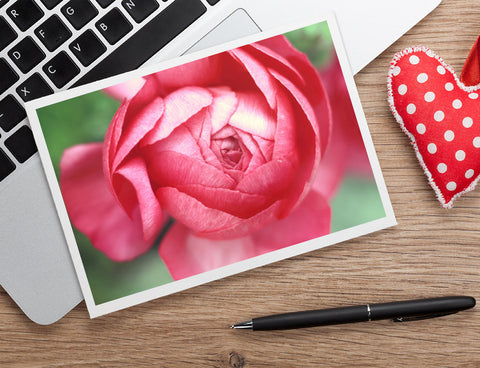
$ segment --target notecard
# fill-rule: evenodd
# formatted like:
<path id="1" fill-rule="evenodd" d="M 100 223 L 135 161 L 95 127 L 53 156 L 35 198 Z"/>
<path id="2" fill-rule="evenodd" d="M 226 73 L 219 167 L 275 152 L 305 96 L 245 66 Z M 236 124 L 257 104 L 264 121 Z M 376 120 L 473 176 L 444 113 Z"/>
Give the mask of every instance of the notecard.
<path id="1" fill-rule="evenodd" d="M 315 250 L 394 225 L 395 219 L 338 29 L 332 16 L 317 18 L 234 41 L 223 45 L 40 99 L 27 104 L 28 115 L 59 216 L 91 317 L 95 317 L 284 259 Z"/>

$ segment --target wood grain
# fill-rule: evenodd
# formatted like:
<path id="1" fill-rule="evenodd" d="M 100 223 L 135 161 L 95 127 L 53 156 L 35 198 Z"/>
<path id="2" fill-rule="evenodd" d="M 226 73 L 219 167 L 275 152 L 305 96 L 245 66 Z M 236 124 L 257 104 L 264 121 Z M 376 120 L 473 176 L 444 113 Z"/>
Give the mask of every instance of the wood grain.
<path id="1" fill-rule="evenodd" d="M 36 326 L 24 316 L 4 291 L 0 291 L 0 366 L 5 367 L 123 367 L 127 366 L 192 367 L 330 367 L 357 366 L 382 367 L 480 367 L 480 307 L 441 319 L 400 324 L 387 321 L 280 332 L 256 332 L 234 331 L 226 328 L 233 322 L 268 313 L 337 306 L 367 302 L 378 302 L 463 293 L 480 299 L 480 189 L 470 193 L 457 201 L 454 210 L 441 209 L 418 163 L 407 139 L 393 119 L 386 101 L 386 78 L 389 62 L 394 53 L 406 47 L 419 44 L 432 48 L 458 71 L 480 31 L 480 9 L 478 0 L 445 0 L 436 10 L 355 77 L 374 142 L 399 225 L 390 229 L 225 279 L 90 321 L 83 302 L 58 323 L 50 326 Z"/>

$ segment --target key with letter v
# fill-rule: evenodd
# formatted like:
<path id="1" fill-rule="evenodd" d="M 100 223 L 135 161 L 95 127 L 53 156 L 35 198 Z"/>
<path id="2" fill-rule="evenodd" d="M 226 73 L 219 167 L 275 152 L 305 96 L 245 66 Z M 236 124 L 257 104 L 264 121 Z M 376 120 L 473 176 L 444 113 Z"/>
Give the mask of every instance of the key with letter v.
<path id="1" fill-rule="evenodd" d="M 105 52 L 106 48 L 103 44 L 98 38 L 91 30 L 88 30 L 80 36 L 69 45 L 70 49 L 75 56 L 84 66 L 88 66 Z"/>

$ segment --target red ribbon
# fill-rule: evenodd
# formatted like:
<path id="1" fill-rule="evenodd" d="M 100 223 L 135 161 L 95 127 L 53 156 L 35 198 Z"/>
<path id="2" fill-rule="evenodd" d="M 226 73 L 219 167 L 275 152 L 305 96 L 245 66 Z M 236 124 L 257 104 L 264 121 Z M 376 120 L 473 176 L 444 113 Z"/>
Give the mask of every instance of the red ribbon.
<path id="1" fill-rule="evenodd" d="M 466 86 L 474 86 L 480 84 L 480 35 L 472 48 L 467 58 L 465 63 L 460 77 L 460 81 Z"/>

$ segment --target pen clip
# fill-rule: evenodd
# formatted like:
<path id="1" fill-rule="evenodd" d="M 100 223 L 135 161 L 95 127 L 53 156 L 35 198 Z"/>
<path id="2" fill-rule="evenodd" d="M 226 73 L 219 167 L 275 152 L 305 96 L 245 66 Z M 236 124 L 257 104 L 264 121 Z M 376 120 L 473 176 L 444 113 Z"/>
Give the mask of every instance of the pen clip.
<path id="1" fill-rule="evenodd" d="M 440 317 L 449 315 L 457 313 L 459 311 L 455 311 L 451 312 L 433 314 L 430 314 L 420 315 L 409 317 L 398 317 L 393 319 L 392 321 L 395 322 L 405 322 L 422 320 Z"/>

